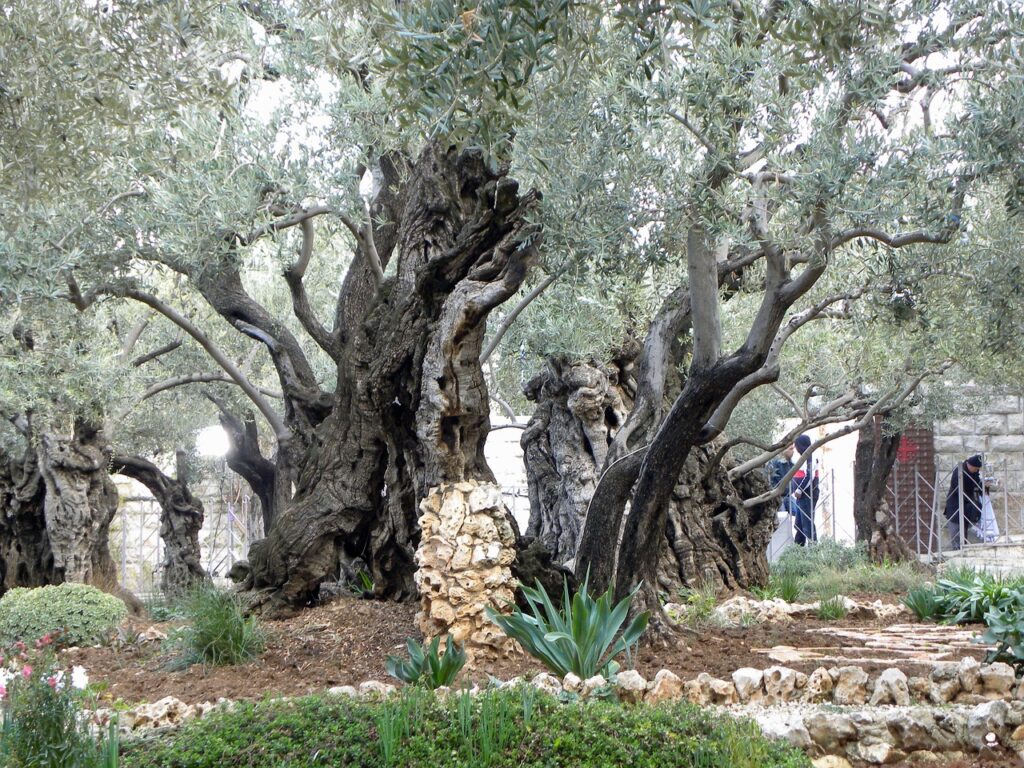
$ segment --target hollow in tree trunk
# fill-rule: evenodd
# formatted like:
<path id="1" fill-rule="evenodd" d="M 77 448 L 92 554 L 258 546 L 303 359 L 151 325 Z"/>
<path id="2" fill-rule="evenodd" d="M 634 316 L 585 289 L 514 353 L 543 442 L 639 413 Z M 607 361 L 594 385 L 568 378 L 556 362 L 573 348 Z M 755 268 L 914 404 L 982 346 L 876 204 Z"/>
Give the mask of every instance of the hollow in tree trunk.
<path id="1" fill-rule="evenodd" d="M 0 595 L 14 587 L 37 587 L 58 582 L 48 538 L 44 510 L 44 498 L 45 488 L 39 471 L 36 451 L 29 446 L 19 453 L 0 450 Z"/>

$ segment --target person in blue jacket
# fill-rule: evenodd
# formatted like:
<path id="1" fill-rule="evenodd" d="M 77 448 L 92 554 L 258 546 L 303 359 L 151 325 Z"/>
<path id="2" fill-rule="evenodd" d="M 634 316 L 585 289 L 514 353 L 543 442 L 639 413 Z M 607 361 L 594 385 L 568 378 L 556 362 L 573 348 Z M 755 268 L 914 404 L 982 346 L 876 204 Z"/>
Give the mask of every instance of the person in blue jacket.
<path id="1" fill-rule="evenodd" d="M 795 528 L 794 543 L 803 546 L 816 542 L 817 538 L 814 520 L 814 511 L 817 501 L 819 480 L 817 471 L 813 466 L 813 454 L 806 458 L 791 480 L 789 487 L 789 510 L 795 519 Z M 793 461 L 799 461 L 801 455 L 811 446 L 811 438 L 805 434 L 796 438 L 794 445 Z"/>

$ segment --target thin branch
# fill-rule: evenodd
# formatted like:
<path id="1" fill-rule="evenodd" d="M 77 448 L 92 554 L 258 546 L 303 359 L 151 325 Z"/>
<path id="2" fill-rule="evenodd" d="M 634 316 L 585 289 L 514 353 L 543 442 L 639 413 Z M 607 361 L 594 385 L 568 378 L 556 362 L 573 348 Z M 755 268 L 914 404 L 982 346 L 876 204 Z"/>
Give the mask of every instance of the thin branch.
<path id="1" fill-rule="evenodd" d="M 139 356 L 132 360 L 131 365 L 137 368 L 165 354 L 172 352 L 182 346 L 183 340 L 178 338 L 152 351 Z"/>
<path id="2" fill-rule="evenodd" d="M 373 280 L 375 291 L 379 291 L 384 279 L 383 267 L 376 246 L 372 228 L 372 221 L 368 202 L 364 201 L 366 220 L 362 225 L 358 225 L 348 216 L 342 213 L 338 214 L 339 218 L 355 237 L 358 247 L 358 251 L 365 258 L 371 269 L 371 276 Z"/>
<path id="3" fill-rule="evenodd" d="M 798 418 L 805 418 L 807 414 L 805 409 L 801 409 L 801 408 L 793 396 L 776 383 L 773 382 L 768 386 L 772 389 L 784 399 L 791 404 Z"/>
<path id="4" fill-rule="evenodd" d="M 195 383 L 203 383 L 222 382 L 236 384 L 238 383 L 224 372 L 195 372 L 169 378 L 151 385 L 140 398 L 140 402 L 148 399 L 160 393 L 177 387 Z M 261 387 L 258 387 L 259 391 L 266 396 L 278 399 L 283 398 L 283 393 Z"/>
<path id="5" fill-rule="evenodd" d="M 142 334 L 148 325 L 152 312 L 147 310 L 143 315 L 136 323 L 126 337 L 123 343 L 120 358 L 122 361 L 127 359 L 133 350 Z"/>
<path id="6" fill-rule="evenodd" d="M 687 116 L 673 109 L 669 109 L 667 114 L 688 129 L 708 151 L 712 155 L 717 154 L 717 149 L 713 143 L 702 134 L 689 120 Z"/>
<path id="7" fill-rule="evenodd" d="M 496 330 L 494 335 L 482 352 L 478 360 L 482 366 L 491 356 L 508 330 L 526 307 L 537 298 L 554 282 L 563 274 L 565 269 L 547 276 L 527 294 L 520 301 L 503 320 Z"/>
<path id="8" fill-rule="evenodd" d="M 121 291 L 121 295 L 133 299 L 149 306 L 172 321 L 200 344 L 203 348 L 245 393 L 269 422 L 279 441 L 286 441 L 291 437 L 291 433 L 281 417 L 260 392 L 239 369 L 231 359 L 185 316 L 155 296 L 135 288 L 129 287 Z"/>
<path id="9" fill-rule="evenodd" d="M 246 246 L 250 245 L 264 236 L 301 224 L 317 216 L 333 213 L 333 209 L 328 206 L 321 205 L 305 209 L 300 209 L 288 215 L 270 222 L 265 225 L 254 230 L 247 235 L 235 235 L 234 239 L 239 245 Z"/>

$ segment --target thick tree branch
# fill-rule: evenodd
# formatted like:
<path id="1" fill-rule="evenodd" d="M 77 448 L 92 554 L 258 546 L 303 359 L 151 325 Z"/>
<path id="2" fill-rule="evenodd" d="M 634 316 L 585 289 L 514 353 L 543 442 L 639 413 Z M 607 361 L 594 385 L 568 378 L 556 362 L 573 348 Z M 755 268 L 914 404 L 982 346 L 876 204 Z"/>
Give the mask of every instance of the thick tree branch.
<path id="1" fill-rule="evenodd" d="M 177 387 L 195 383 L 206 383 L 221 382 L 237 384 L 235 380 L 225 373 L 213 371 L 215 372 L 197 372 L 171 377 L 151 385 L 140 398 L 140 402 L 150 398 L 160 393 Z M 266 396 L 278 399 L 284 398 L 281 392 L 259 387 L 259 391 Z"/>
<path id="2" fill-rule="evenodd" d="M 304 283 L 304 276 L 312 255 L 314 238 L 314 225 L 311 217 L 300 222 L 302 238 L 298 259 L 284 270 L 284 277 L 291 293 L 293 310 L 298 320 L 316 343 L 337 362 L 338 356 L 336 340 L 317 318 L 309 300 Z"/>

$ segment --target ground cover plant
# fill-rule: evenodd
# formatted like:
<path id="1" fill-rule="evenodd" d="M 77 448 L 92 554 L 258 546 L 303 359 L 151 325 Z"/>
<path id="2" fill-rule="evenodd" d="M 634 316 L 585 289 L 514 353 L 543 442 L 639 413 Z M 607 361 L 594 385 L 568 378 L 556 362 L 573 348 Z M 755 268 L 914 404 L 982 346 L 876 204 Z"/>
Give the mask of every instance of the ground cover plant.
<path id="1" fill-rule="evenodd" d="M 126 745 L 122 763 L 129 768 L 206 768 L 349 765 L 373 768 L 389 766 L 520 767 L 631 765 L 637 768 L 687 767 L 714 768 L 806 768 L 810 759 L 790 746 L 764 739 L 751 722 L 715 717 L 688 704 L 678 703 L 646 707 L 626 707 L 610 701 L 569 706 L 525 686 L 486 692 L 477 696 L 452 696 L 443 701 L 419 688 L 388 699 L 371 701 L 338 697 L 307 697 L 279 703 L 239 704 L 233 711 L 218 713 L 191 724 L 164 740 Z"/>

